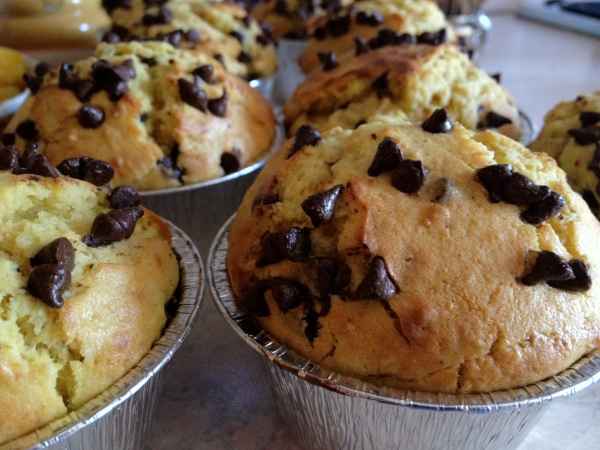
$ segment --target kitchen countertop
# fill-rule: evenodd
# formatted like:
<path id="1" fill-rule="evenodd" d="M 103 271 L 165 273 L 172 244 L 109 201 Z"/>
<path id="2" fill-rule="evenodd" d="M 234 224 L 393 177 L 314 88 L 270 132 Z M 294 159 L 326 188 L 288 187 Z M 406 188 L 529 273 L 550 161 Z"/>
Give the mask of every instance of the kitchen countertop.
<path id="1" fill-rule="evenodd" d="M 145 450 L 304 450 L 300 444 L 295 443 L 276 414 L 269 387 L 264 384 L 265 379 L 259 358 L 237 338 L 218 315 L 207 295 L 193 332 L 170 366 L 165 389 L 159 405 L 157 418 Z M 513 93 L 520 106 L 533 120 L 538 131 L 545 112 L 560 100 L 571 99 L 581 93 L 600 89 L 598 70 L 600 66 L 600 41 L 577 34 L 548 27 L 514 17 L 516 1 L 497 0 L 488 2 L 494 26 L 487 46 L 481 55 L 480 64 L 490 72 L 502 72 L 504 85 Z M 519 450 L 586 450 L 600 447 L 600 386 L 590 389 L 572 399 L 555 402 Z M 208 249 L 200 248 L 205 257 Z"/>

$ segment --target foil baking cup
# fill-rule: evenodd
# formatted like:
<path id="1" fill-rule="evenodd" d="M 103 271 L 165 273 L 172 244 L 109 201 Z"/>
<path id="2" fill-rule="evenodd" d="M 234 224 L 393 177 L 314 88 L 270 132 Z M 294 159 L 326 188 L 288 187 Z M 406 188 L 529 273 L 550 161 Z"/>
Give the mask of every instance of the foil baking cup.
<path id="1" fill-rule="evenodd" d="M 301 40 L 281 39 L 278 44 L 277 52 L 279 68 L 275 76 L 273 88 L 272 100 L 276 105 L 283 106 L 306 77 L 298 63 L 299 58 L 307 46 L 307 41 Z"/>
<path id="2" fill-rule="evenodd" d="M 254 79 L 249 81 L 249 85 L 253 88 L 258 90 L 265 98 L 272 102 L 273 102 L 273 94 L 274 88 L 275 76 L 270 76 L 272 77 L 267 77 L 258 79 Z"/>
<path id="3" fill-rule="evenodd" d="M 247 189 L 251 186 L 259 171 L 284 142 L 284 133 L 282 125 L 281 115 L 276 113 L 278 125 L 275 139 L 271 149 L 258 161 L 234 173 L 222 177 L 188 185 L 151 191 L 144 191 L 140 192 L 144 206 L 173 222 L 190 235 L 203 255 L 207 254 L 214 236 L 221 226 L 237 209 Z"/>
<path id="4" fill-rule="evenodd" d="M 140 450 L 150 430 L 160 391 L 165 378 L 164 369 L 189 333 L 203 298 L 204 284 L 204 267 L 198 252 L 190 238 L 178 228 L 170 224 L 172 236 L 172 247 L 179 259 L 181 278 L 176 297 L 170 305 L 167 324 L 162 335 L 145 357 L 122 378 L 104 392 L 87 403 L 81 408 L 19 439 L 0 445 L 0 450 L 44 449 L 57 450 Z"/>
<path id="5" fill-rule="evenodd" d="M 208 282 L 215 305 L 229 325 L 242 340 L 262 356 L 273 391 L 278 410 L 304 448 L 314 450 L 381 450 L 385 449 L 420 450 L 508 450 L 516 448 L 536 424 L 551 400 L 572 395 L 600 380 L 600 350 L 584 357 L 569 369 L 546 380 L 520 388 L 489 393 L 454 395 L 402 390 L 379 386 L 323 368 L 276 341 L 236 304 L 227 271 L 228 233 L 232 217 L 217 234 L 209 255 L 207 265 Z"/>

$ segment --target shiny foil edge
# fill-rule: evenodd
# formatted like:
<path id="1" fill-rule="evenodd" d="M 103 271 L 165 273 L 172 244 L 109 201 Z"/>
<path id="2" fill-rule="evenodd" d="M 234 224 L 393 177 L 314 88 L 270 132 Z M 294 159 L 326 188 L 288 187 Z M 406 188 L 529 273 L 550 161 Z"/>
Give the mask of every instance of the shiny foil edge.
<path id="1" fill-rule="evenodd" d="M 585 356 L 569 368 L 562 372 L 545 380 L 519 388 L 478 394 L 446 394 L 397 389 L 372 384 L 363 380 L 340 374 L 320 366 L 316 363 L 301 356 L 269 336 L 267 332 L 259 327 L 254 320 L 237 305 L 231 286 L 227 270 L 228 233 L 235 214 L 223 226 L 214 239 L 207 261 L 207 274 L 210 292 L 215 305 L 227 323 L 243 341 L 273 364 L 296 375 L 300 379 L 346 396 L 364 398 L 383 403 L 428 410 L 491 413 L 503 410 L 539 404 L 558 398 L 570 396 L 600 381 L 600 348 Z"/>
<path id="2" fill-rule="evenodd" d="M 179 298 L 176 311 L 167 323 L 162 335 L 147 354 L 124 376 L 104 392 L 88 402 L 83 407 L 64 416 L 29 434 L 0 445 L 0 450 L 21 448 L 42 449 L 63 443 L 68 444 L 69 439 L 83 429 L 108 415 L 131 398 L 135 402 L 135 396 L 144 392 L 145 385 L 158 375 L 180 347 L 188 335 L 203 301 L 205 285 L 205 271 L 202 259 L 192 240 L 181 230 L 166 219 L 161 219 L 170 226 L 172 247 L 179 260 L 180 273 Z"/>

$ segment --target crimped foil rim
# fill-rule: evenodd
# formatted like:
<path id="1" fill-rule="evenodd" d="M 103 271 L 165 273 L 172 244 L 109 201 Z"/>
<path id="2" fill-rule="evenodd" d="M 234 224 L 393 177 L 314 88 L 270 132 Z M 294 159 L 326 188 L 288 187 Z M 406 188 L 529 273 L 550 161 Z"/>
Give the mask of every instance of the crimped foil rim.
<path id="1" fill-rule="evenodd" d="M 520 122 L 520 126 L 522 133 L 519 142 L 525 146 L 527 146 L 533 141 L 535 134 L 535 129 L 532 121 L 529 115 L 520 109 L 518 110 Z"/>
<path id="2" fill-rule="evenodd" d="M 181 275 L 180 284 L 180 299 L 175 313 L 167 325 L 158 341 L 154 344 L 149 353 L 126 374 L 112 386 L 77 410 L 72 412 L 29 434 L 12 441 L 0 445 L 0 450 L 17 448 L 44 449 L 65 441 L 80 430 L 107 415 L 143 388 L 146 383 L 170 361 L 189 333 L 197 313 L 202 303 L 205 284 L 204 267 L 202 260 L 192 240 L 181 230 L 169 221 L 161 219 L 169 225 L 172 236 L 172 247 L 178 257 Z"/>
<path id="3" fill-rule="evenodd" d="M 140 191 L 141 197 L 160 197 L 160 196 L 199 190 L 228 182 L 252 173 L 262 168 L 266 163 L 277 151 L 285 141 L 285 133 L 283 127 L 283 113 L 281 109 L 275 106 L 270 102 L 276 118 L 276 132 L 270 149 L 259 159 L 252 164 L 243 168 L 236 172 L 221 177 L 181 186 L 152 190 Z"/>
<path id="4" fill-rule="evenodd" d="M 559 374 L 542 381 L 520 388 L 477 394 L 453 394 L 433 393 L 399 389 L 378 386 L 359 379 L 337 373 L 323 367 L 299 355 L 270 337 L 267 332 L 256 325 L 245 312 L 237 306 L 231 287 L 226 265 L 228 246 L 228 232 L 235 215 L 227 220 L 214 239 L 207 261 L 207 273 L 209 286 L 213 301 L 219 311 L 237 335 L 256 351 L 281 368 L 293 373 L 303 380 L 346 396 L 364 398 L 387 404 L 428 410 L 447 411 L 459 411 L 475 413 L 491 413 L 501 410 L 525 407 L 547 402 L 553 399 L 573 395 L 600 380 L 600 349 L 585 356 L 568 369 Z"/>

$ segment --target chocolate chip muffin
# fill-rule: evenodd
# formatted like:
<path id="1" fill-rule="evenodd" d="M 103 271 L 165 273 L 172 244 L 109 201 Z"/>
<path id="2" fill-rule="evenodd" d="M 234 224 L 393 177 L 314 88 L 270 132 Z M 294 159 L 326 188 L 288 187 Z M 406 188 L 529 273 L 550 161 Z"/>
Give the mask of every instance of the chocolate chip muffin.
<path id="1" fill-rule="evenodd" d="M 260 0 L 252 10 L 252 15 L 261 22 L 267 24 L 272 33 L 275 38 L 279 39 L 283 38 L 300 40 L 308 37 L 312 22 L 319 17 L 325 16 L 338 12 L 343 6 L 350 5 L 355 0 Z"/>
<path id="2" fill-rule="evenodd" d="M 179 280 L 178 262 L 171 248 L 169 228 L 156 215 L 138 206 L 140 200 L 119 188 L 110 195 L 88 183 L 54 174 L 34 175 L 28 170 L 14 170 L 17 174 L 0 171 L 0 224 L 0 364 L 0 444 L 30 432 L 78 408 L 117 381 L 146 354 L 160 334 L 166 320 L 165 305 L 173 295 Z M 0 162 L 3 167 L 15 150 L 3 145 L 0 149 Z"/>
<path id="3" fill-rule="evenodd" d="M 581 197 L 574 193 L 552 157 L 531 152 L 518 143 L 493 131 L 471 131 L 450 120 L 442 109 L 420 124 L 390 118 L 373 120 L 354 130 L 337 128 L 322 134 L 309 126 L 302 127 L 269 164 L 246 195 L 229 233 L 228 273 L 238 302 L 276 339 L 320 365 L 342 373 L 387 386 L 437 392 L 485 392 L 525 385 L 559 373 L 600 344 L 600 255 L 596 250 L 600 226 Z"/>
<path id="4" fill-rule="evenodd" d="M 84 155 L 110 163 L 115 171 L 113 185 L 130 185 L 146 190 L 189 184 L 219 177 L 237 170 L 254 162 L 270 149 L 276 132 L 276 125 L 271 106 L 261 94 L 242 80 L 226 72 L 218 62 L 207 56 L 175 49 L 165 43 L 125 43 L 113 45 L 105 44 L 98 47 L 96 56 L 73 65 L 64 64 L 57 70 L 43 75 L 40 86 L 13 119 L 6 129 L 22 152 L 29 145 L 35 145 L 57 166 L 67 159 Z"/>
<path id="5" fill-rule="evenodd" d="M 323 131 L 336 127 L 353 128 L 377 114 L 404 114 L 411 120 L 422 121 L 438 108 L 445 108 L 452 117 L 471 129 L 493 128 L 516 139 L 521 135 L 518 111 L 513 99 L 494 79 L 478 68 L 453 45 L 410 45 L 386 47 L 369 51 L 328 70 L 315 71 L 300 85 L 285 106 L 286 124 L 293 134 L 301 125 L 308 123 Z"/>
<path id="6" fill-rule="evenodd" d="M 420 44 L 437 45 L 454 40 L 454 34 L 442 12 L 435 2 L 427 0 L 368 0 L 354 3 L 342 9 L 334 15 L 320 17 L 311 23 L 311 37 L 305 50 L 299 59 L 299 63 L 304 72 L 308 73 L 320 67 L 326 69 L 354 56 L 375 49 L 393 45 Z"/>
<path id="7" fill-rule="evenodd" d="M 103 4 L 112 19 L 113 28 L 104 36 L 103 40 L 110 43 L 135 40 L 158 40 L 167 42 L 177 47 L 211 55 L 222 62 L 229 72 L 248 79 L 264 78 L 273 74 L 277 66 L 275 45 L 269 29 L 261 27 L 256 20 L 249 16 L 244 7 L 233 2 L 214 0 L 173 0 L 163 1 L 129 0 L 103 0 Z"/>
<path id="8" fill-rule="evenodd" d="M 570 182 L 574 189 L 581 193 L 592 209 L 598 214 L 600 203 L 600 91 L 589 95 L 577 97 L 574 101 L 560 103 L 547 114 L 543 128 L 539 136 L 530 146 L 534 151 L 547 153 L 556 159 L 558 163 L 566 172 Z"/>

